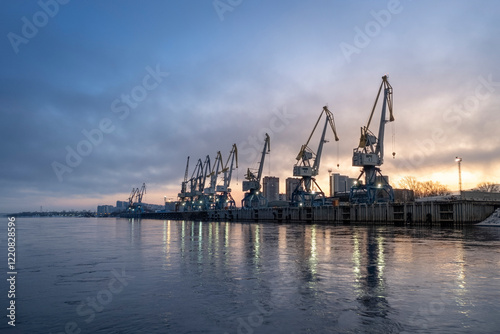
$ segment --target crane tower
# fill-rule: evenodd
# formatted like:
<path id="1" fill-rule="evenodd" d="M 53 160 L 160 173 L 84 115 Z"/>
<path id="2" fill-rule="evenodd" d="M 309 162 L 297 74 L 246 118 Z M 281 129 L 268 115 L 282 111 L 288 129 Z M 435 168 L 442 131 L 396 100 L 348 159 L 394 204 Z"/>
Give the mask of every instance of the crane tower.
<path id="1" fill-rule="evenodd" d="M 234 143 L 227 160 L 221 171 L 223 175 L 223 184 L 216 187 L 216 198 L 215 209 L 230 209 L 235 208 L 235 202 L 231 194 L 230 184 L 232 177 L 232 171 L 236 168 L 238 168 L 238 156 L 237 147 Z"/>
<path id="2" fill-rule="evenodd" d="M 296 176 L 301 177 L 301 180 L 292 194 L 292 206 L 311 206 L 324 204 L 324 193 L 316 182 L 314 177 L 318 175 L 322 152 L 324 143 L 328 141 L 325 140 L 326 131 L 329 124 L 334 134 L 335 141 L 339 140 L 336 131 L 333 114 L 329 110 L 327 106 L 324 106 L 316 123 L 306 143 L 301 148 L 296 158 L 297 162 L 293 168 L 293 175 Z M 325 117 L 326 115 L 324 126 L 316 153 L 313 152 L 308 146 L 311 139 L 324 113 Z M 318 191 L 313 190 L 314 185 L 317 187 Z"/>
<path id="3" fill-rule="evenodd" d="M 265 155 L 270 152 L 270 138 L 267 132 L 265 136 L 264 146 L 262 151 L 261 158 L 258 169 L 255 175 L 255 171 L 251 171 L 249 167 L 245 177 L 246 180 L 242 182 L 242 191 L 248 191 L 244 194 L 244 198 L 242 200 L 242 208 L 252 208 L 267 207 L 267 200 L 260 191 L 261 187 L 261 179 L 264 165 Z"/>
<path id="4" fill-rule="evenodd" d="M 384 141 L 385 127 L 386 123 L 394 121 L 392 109 L 393 105 L 392 100 L 393 91 L 391 86 L 388 81 L 386 74 L 382 79 L 367 125 L 361 128 L 361 134 L 358 147 L 353 150 L 353 166 L 362 167 L 361 173 L 357 180 L 356 184 L 351 188 L 350 199 L 351 203 L 364 203 L 371 204 L 377 202 L 392 202 L 394 199 L 394 193 L 392 188 L 387 181 L 382 175 L 379 167 L 384 163 Z M 377 137 L 369 129 L 378 101 L 382 91 L 383 87 L 383 97 L 380 121 Z M 386 119 L 386 110 L 389 109 L 389 119 Z M 364 185 L 361 178 L 364 174 Z"/>

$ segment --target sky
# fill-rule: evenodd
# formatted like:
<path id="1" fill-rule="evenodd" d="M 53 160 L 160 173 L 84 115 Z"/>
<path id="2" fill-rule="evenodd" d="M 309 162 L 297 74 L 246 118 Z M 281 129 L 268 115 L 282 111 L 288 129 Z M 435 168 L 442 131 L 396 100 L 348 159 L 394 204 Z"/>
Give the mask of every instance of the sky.
<path id="1" fill-rule="evenodd" d="M 334 114 L 339 143 L 328 132 L 317 182 L 328 192 L 328 170 L 357 178 L 360 168 L 352 166 L 352 151 L 359 143 L 360 128 L 366 124 L 383 75 L 388 75 L 393 92 L 395 122 L 386 124 L 385 159 L 381 168 L 394 185 L 403 176 L 414 176 L 422 181 L 435 180 L 458 190 L 457 156 L 461 157 L 463 189 L 469 189 L 484 181 L 500 183 L 500 115 L 500 69 L 498 62 L 500 51 L 500 4 L 496 1 L 297 1 L 230 0 L 110 1 L 42 0 L 38 1 L 3 1 L 0 15 L 1 43 L 0 95 L 1 135 L 0 212 L 51 210 L 95 210 L 98 204 L 115 204 L 116 200 L 127 200 L 132 188 L 147 184 L 144 202 L 158 204 L 177 197 L 189 155 L 191 175 L 196 161 L 209 155 L 213 161 L 218 150 L 226 160 L 234 142 L 239 148 L 238 169 L 234 171 L 231 187 L 238 204 L 241 199 L 241 183 L 247 168 L 256 168 L 266 132 L 271 136 L 271 153 L 267 156 L 263 174 L 280 177 L 281 192 L 285 191 L 284 180 L 291 175 L 296 155 L 308 137 L 324 105 Z M 377 108 L 371 130 L 377 134 L 381 108 Z M 319 140 L 313 136 L 311 147 L 315 149 Z"/>

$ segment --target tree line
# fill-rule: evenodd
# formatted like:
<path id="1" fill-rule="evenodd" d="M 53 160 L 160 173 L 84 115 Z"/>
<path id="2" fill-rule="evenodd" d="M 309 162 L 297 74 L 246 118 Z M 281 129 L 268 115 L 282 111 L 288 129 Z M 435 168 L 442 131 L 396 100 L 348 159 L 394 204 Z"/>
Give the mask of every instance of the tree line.
<path id="1" fill-rule="evenodd" d="M 410 176 L 404 176 L 398 183 L 398 188 L 413 190 L 415 198 L 419 198 L 433 196 L 437 196 L 450 195 L 451 193 L 450 189 L 445 185 L 444 185 L 439 182 L 431 181 L 418 181 L 416 177 Z M 492 182 L 480 182 L 472 191 L 493 192 L 500 192 L 500 185 Z"/>

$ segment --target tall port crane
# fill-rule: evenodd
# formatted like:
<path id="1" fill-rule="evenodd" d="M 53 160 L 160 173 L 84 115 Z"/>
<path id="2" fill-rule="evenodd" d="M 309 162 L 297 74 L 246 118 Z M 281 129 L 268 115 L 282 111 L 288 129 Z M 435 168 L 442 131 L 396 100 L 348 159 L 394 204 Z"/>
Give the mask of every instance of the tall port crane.
<path id="1" fill-rule="evenodd" d="M 130 195 L 129 194 L 128 203 L 128 211 L 131 212 L 133 211 L 144 212 L 143 208 L 142 207 L 142 201 L 143 197 L 146 192 L 146 185 L 144 182 L 141 188 L 133 188 Z"/>
<path id="2" fill-rule="evenodd" d="M 231 208 L 235 208 L 235 201 L 231 195 L 231 191 L 230 184 L 232 176 L 232 172 L 234 169 L 234 162 L 237 169 L 238 167 L 238 156 L 237 147 L 234 143 L 227 160 L 221 172 L 223 175 L 223 185 L 218 185 L 216 188 L 217 193 L 216 197 L 216 201 L 215 205 L 217 209 Z"/>
<path id="3" fill-rule="evenodd" d="M 183 194 L 184 198 L 181 211 L 190 211 L 194 209 L 196 205 L 196 201 L 198 194 L 199 183 L 201 182 L 201 178 L 203 171 L 203 162 L 199 158 L 193 170 L 193 171 L 189 180 L 186 180 L 186 186 L 189 182 L 189 189 Z"/>
<path id="4" fill-rule="evenodd" d="M 316 123 L 306 143 L 301 148 L 296 158 L 297 162 L 293 168 L 293 175 L 301 178 L 300 182 L 292 193 L 292 206 L 311 206 L 324 204 L 324 193 L 316 182 L 314 177 L 318 175 L 323 146 L 326 141 L 325 140 L 326 131 L 329 124 L 333 132 L 336 141 L 339 141 L 336 131 L 333 114 L 329 110 L 327 106 L 324 106 Z M 316 153 L 313 152 L 308 146 L 311 139 L 323 115 L 326 115 L 322 133 Z M 313 185 L 315 185 L 319 191 L 313 191 Z"/>
<path id="5" fill-rule="evenodd" d="M 200 210 L 204 209 L 206 202 L 203 194 L 205 186 L 205 181 L 210 169 L 210 157 L 207 155 L 204 161 L 199 158 L 192 175 L 190 182 L 190 186 L 189 201 L 187 201 L 187 210 Z"/>
<path id="6" fill-rule="evenodd" d="M 184 201 L 188 194 L 187 193 L 188 175 L 189 161 L 190 157 L 188 155 L 187 160 L 186 167 L 183 181 L 181 184 L 181 191 L 178 195 L 179 199 L 180 197 L 181 202 L 185 202 Z"/>
<path id="7" fill-rule="evenodd" d="M 208 176 L 210 178 L 209 187 L 204 188 L 204 194 L 206 195 L 207 205 L 207 209 L 215 209 L 216 189 L 218 176 L 221 172 L 222 166 L 223 168 L 223 163 L 222 156 L 220 151 L 218 151 L 214 162 L 211 170 Z"/>
<path id="8" fill-rule="evenodd" d="M 243 191 L 249 191 L 244 194 L 244 198 L 242 200 L 242 208 L 254 208 L 263 207 L 267 206 L 267 199 L 260 193 L 261 185 L 260 184 L 264 165 L 265 155 L 270 152 L 270 137 L 266 132 L 265 137 L 264 146 L 262 151 L 261 158 L 258 169 L 256 172 L 257 174 L 249 168 L 248 169 L 245 177 L 246 181 L 243 181 L 242 188 Z"/>
<path id="9" fill-rule="evenodd" d="M 353 150 L 353 166 L 363 167 L 356 184 L 351 188 L 350 197 L 350 201 L 354 203 L 364 203 L 371 204 L 377 202 L 382 202 L 393 201 L 394 197 L 393 189 L 382 175 L 379 166 L 383 165 L 384 153 L 384 136 L 386 123 L 394 121 L 392 109 L 393 105 L 392 100 L 392 96 L 393 92 L 392 87 L 389 83 L 387 75 L 384 75 L 379 89 L 367 125 L 361 128 L 361 135 L 358 147 Z M 378 134 L 377 138 L 369 129 L 382 89 L 384 90 L 383 97 L 382 108 Z M 386 119 L 386 109 L 389 109 L 389 120 Z M 364 174 L 365 180 L 364 185 L 360 179 Z"/>
<path id="10" fill-rule="evenodd" d="M 144 182 L 142 186 L 139 190 L 139 188 L 137 188 L 136 196 L 137 200 L 137 210 L 139 210 L 140 212 L 144 212 L 144 210 L 142 206 L 142 201 L 143 197 L 146 192 L 146 185 Z"/>
<path id="11" fill-rule="evenodd" d="M 128 211 L 132 211 L 134 208 L 134 199 L 136 195 L 136 193 L 140 190 L 137 188 L 133 188 L 129 196 L 128 201 Z"/>

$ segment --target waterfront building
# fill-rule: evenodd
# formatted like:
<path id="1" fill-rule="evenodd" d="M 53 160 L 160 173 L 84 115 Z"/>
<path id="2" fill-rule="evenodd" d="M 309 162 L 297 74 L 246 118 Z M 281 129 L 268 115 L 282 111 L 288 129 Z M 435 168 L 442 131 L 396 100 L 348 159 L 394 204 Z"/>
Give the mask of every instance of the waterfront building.
<path id="1" fill-rule="evenodd" d="M 266 197 L 269 202 L 274 201 L 278 201 L 279 199 L 279 177 L 267 176 L 263 178 L 263 196 Z"/>

